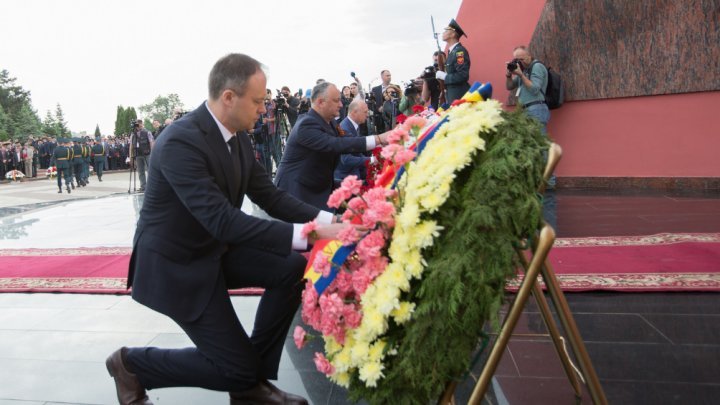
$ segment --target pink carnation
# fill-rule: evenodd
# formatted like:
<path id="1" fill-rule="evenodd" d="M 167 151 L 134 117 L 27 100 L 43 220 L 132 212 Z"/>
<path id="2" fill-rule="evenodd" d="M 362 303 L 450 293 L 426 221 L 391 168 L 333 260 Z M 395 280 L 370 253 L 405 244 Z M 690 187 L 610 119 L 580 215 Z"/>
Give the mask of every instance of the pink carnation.
<path id="1" fill-rule="evenodd" d="M 401 166 L 411 161 L 415 158 L 416 154 L 417 153 L 411 150 L 406 149 L 396 153 L 393 159 L 393 161 L 396 165 Z"/>
<path id="2" fill-rule="evenodd" d="M 306 334 L 305 330 L 301 327 L 300 326 L 296 326 L 296 327 L 293 334 L 293 338 L 296 345 L 298 349 L 302 349 L 306 341 Z"/>
<path id="3" fill-rule="evenodd" d="M 352 275 L 353 280 L 353 286 L 358 296 L 362 295 L 366 290 L 372 280 L 369 274 L 365 270 L 355 271 Z"/>
<path id="4" fill-rule="evenodd" d="M 347 200 L 352 194 L 346 189 L 341 187 L 334 190 L 329 197 L 327 203 L 328 207 L 335 208 L 339 208 L 345 200 Z"/>
<path id="5" fill-rule="evenodd" d="M 404 128 L 400 126 L 398 126 L 388 134 L 387 141 L 391 144 L 398 144 L 405 141 L 409 140 L 409 135 L 408 131 Z"/>
<path id="6" fill-rule="evenodd" d="M 356 328 L 360 325 L 362 318 L 362 313 L 358 310 L 356 306 L 352 304 L 349 304 L 344 307 L 343 317 L 347 326 L 350 328 Z"/>
<path id="7" fill-rule="evenodd" d="M 347 298 L 352 292 L 352 275 L 345 271 L 340 271 L 334 282 L 340 296 Z"/>
<path id="8" fill-rule="evenodd" d="M 333 366 L 322 353 L 316 352 L 314 359 L 315 364 L 318 371 L 324 374 L 329 375 L 333 374 L 335 370 Z"/>
<path id="9" fill-rule="evenodd" d="M 356 250 L 361 259 L 379 257 L 381 252 L 385 245 L 385 239 L 383 234 L 381 230 L 376 230 L 371 232 L 358 243 Z"/>
<path id="10" fill-rule="evenodd" d="M 341 183 L 341 188 L 344 189 L 352 195 L 356 195 L 360 193 L 362 185 L 362 181 L 358 179 L 356 175 L 352 175 L 345 177 Z"/>
<path id="11" fill-rule="evenodd" d="M 390 144 L 382 148 L 381 156 L 386 159 L 393 159 L 393 156 L 398 152 L 405 149 L 404 146 L 397 144 Z"/>
<path id="12" fill-rule="evenodd" d="M 414 130 L 412 129 L 418 130 L 422 129 L 427 123 L 427 119 L 424 118 L 420 116 L 410 116 L 403 124 L 403 126 L 409 130 Z"/>
<path id="13" fill-rule="evenodd" d="M 349 226 L 344 229 L 337 234 L 337 238 L 341 241 L 343 245 L 347 246 L 351 245 L 355 243 L 360 239 L 360 235 L 354 226 Z"/>
<path id="14" fill-rule="evenodd" d="M 313 268 L 315 272 L 320 273 L 325 277 L 329 276 L 332 267 L 328 257 L 322 253 L 318 253 L 313 263 Z"/>
<path id="15" fill-rule="evenodd" d="M 316 232 L 318 225 L 316 220 L 313 220 L 303 225 L 302 229 L 301 230 L 301 237 L 305 239 L 307 239 L 312 233 Z"/>

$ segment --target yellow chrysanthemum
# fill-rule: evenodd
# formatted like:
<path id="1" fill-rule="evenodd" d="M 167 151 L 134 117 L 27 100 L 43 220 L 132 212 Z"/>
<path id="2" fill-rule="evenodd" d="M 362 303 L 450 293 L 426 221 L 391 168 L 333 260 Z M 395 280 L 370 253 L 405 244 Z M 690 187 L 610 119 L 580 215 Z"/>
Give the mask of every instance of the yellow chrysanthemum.
<path id="1" fill-rule="evenodd" d="M 395 320 L 398 324 L 402 324 L 410 320 L 414 311 L 415 307 L 415 303 L 405 302 L 401 302 L 398 308 L 394 310 L 391 314 Z"/>
<path id="2" fill-rule="evenodd" d="M 359 378 L 366 383 L 367 387 L 376 387 L 379 379 L 384 376 L 382 372 L 384 366 L 379 362 L 369 362 L 360 368 L 359 373 Z"/>

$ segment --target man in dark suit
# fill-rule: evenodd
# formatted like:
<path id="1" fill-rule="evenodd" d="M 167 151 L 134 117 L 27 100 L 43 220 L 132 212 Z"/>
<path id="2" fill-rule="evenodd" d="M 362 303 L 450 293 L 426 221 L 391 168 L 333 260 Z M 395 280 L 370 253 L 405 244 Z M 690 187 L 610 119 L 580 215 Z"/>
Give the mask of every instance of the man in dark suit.
<path id="1" fill-rule="evenodd" d="M 455 20 L 453 18 L 443 32 L 442 39 L 448 44 L 448 55 L 446 63 L 446 71 L 436 71 L 436 79 L 444 80 L 447 92 L 447 102 L 450 103 L 460 98 L 468 91 L 470 87 L 469 82 L 470 58 L 467 49 L 458 41 L 462 35 L 467 36 Z"/>
<path id="2" fill-rule="evenodd" d="M 347 153 L 341 155 L 340 160 L 335 170 L 334 174 L 335 182 L 339 183 L 346 177 L 350 175 L 356 175 L 360 180 L 365 180 L 367 175 L 366 162 L 370 162 L 370 158 L 361 153 Z M 368 110 L 367 105 L 363 99 L 355 99 L 348 105 L 348 116 L 339 124 L 339 130 L 343 131 L 345 137 L 359 137 L 359 125 L 367 120 Z"/>
<path id="3" fill-rule="evenodd" d="M 299 118 L 288 139 L 282 159 L 275 178 L 275 183 L 279 188 L 288 192 L 303 201 L 321 209 L 327 209 L 327 201 L 334 187 L 334 171 L 341 154 L 362 152 L 374 149 L 376 145 L 386 144 L 387 133 L 370 137 L 350 137 L 340 136 L 334 119 L 338 114 L 341 107 L 340 92 L 333 83 L 323 82 L 314 87 L 311 97 L 312 106 L 308 113 Z"/>
<path id="4" fill-rule="evenodd" d="M 303 250 L 315 239 L 304 240 L 300 234 L 301 224 L 316 218 L 320 224 L 316 237 L 332 238 L 347 226 L 332 223 L 332 215 L 302 202 L 274 187 L 264 169 L 255 159 L 247 131 L 265 110 L 266 77 L 258 61 L 246 55 L 230 54 L 217 61 L 209 75 L 209 100 L 167 128 L 154 147 L 146 191 L 134 239 L 128 280 L 133 299 L 171 318 L 188 334 L 196 347 L 175 350 L 144 347 L 119 349 L 107 359 L 106 365 L 115 381 L 120 404 L 149 404 L 145 389 L 187 386 L 230 392 L 230 403 L 307 404 L 304 399 L 281 391 L 267 381 L 277 378 L 279 362 L 289 326 L 300 303 L 303 271 L 307 260 L 291 249 Z M 251 336 L 247 336 L 234 311 L 227 290 L 249 286 L 263 287 L 265 291 L 260 302 Z M 245 214 L 241 209 L 245 195 L 277 220 L 262 219 Z"/>
<path id="5" fill-rule="evenodd" d="M 391 73 L 387 70 L 383 70 L 381 73 L 382 84 L 374 87 L 370 90 L 375 101 L 375 110 L 373 113 L 376 129 L 376 133 L 381 133 L 391 128 L 386 128 L 382 117 L 383 115 L 383 105 L 385 101 L 384 96 L 385 89 L 391 84 Z"/>

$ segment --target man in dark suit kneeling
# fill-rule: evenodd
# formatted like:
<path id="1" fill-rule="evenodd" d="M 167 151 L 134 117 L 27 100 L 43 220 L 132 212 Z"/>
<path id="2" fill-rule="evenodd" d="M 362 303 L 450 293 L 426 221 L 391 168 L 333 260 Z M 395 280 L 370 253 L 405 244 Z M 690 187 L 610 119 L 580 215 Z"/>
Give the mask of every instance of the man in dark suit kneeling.
<path id="1" fill-rule="evenodd" d="M 231 54 L 219 59 L 209 75 L 209 100 L 166 128 L 154 147 L 146 191 L 134 239 L 128 281 L 134 300 L 172 318 L 188 335 L 196 346 L 182 349 L 163 349 L 151 347 L 121 348 L 108 358 L 106 365 L 116 384 L 120 404 L 150 404 L 145 389 L 187 386 L 230 392 L 230 403 L 305 404 L 305 399 L 281 391 L 267 381 L 276 378 L 283 345 L 291 322 L 300 302 L 305 258 L 294 250 L 305 250 L 314 240 L 305 240 L 300 236 L 301 224 L 316 218 L 322 224 L 317 233 L 320 238 L 333 237 L 346 226 L 332 223 L 332 215 L 300 201 L 275 187 L 262 167 L 254 158 L 253 149 L 246 132 L 265 110 L 266 77 L 259 62 L 246 55 Z M 233 309 L 227 290 L 252 286 L 265 288 L 256 316 L 251 337 L 246 334 Z M 245 214 L 240 210 L 245 195 L 277 220 L 265 220 Z"/>
<path id="2" fill-rule="evenodd" d="M 377 146 L 386 144 L 387 133 L 365 137 L 354 137 L 340 136 L 335 119 L 341 107 L 340 92 L 333 83 L 323 82 L 313 88 L 311 99 L 312 107 L 308 113 L 299 118 L 288 139 L 282 159 L 275 178 L 275 183 L 279 188 L 288 192 L 299 199 L 321 209 L 328 209 L 327 201 L 334 187 L 334 171 L 341 154 L 362 152 L 372 150 Z"/>
<path id="3" fill-rule="evenodd" d="M 342 154 L 334 173 L 335 182 L 340 183 L 346 176 L 353 175 L 364 181 L 367 176 L 367 169 L 366 164 L 371 158 L 362 153 L 348 153 Z M 367 119 L 368 113 L 368 109 L 367 105 L 363 99 L 355 99 L 349 104 L 348 111 L 348 116 L 343 119 L 339 125 L 339 130 L 343 131 L 346 137 L 359 137 L 359 125 Z"/>

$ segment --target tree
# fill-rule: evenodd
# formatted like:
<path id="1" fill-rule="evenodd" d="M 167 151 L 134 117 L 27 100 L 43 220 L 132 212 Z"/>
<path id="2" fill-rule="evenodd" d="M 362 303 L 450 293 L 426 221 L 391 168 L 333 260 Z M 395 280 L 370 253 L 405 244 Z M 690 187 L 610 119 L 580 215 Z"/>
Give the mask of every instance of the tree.
<path id="1" fill-rule="evenodd" d="M 99 124 L 96 124 L 95 132 L 94 133 L 94 137 L 96 140 L 100 140 L 102 134 L 99 128 Z"/>
<path id="2" fill-rule="evenodd" d="M 143 105 L 138 108 L 148 121 L 157 120 L 162 123 L 168 118 L 173 118 L 176 109 L 181 110 L 185 107 L 177 94 L 171 93 L 166 96 L 158 95 L 152 103 Z"/>
<path id="3" fill-rule="evenodd" d="M 70 134 L 70 130 L 68 129 L 66 121 L 65 121 L 63 112 L 60 104 L 59 103 L 56 105 L 55 118 L 56 129 L 59 136 L 64 136 L 62 135 Z"/>
<path id="4" fill-rule="evenodd" d="M 0 107 L 0 141 L 5 141 L 9 139 L 9 135 L 7 131 L 7 126 L 9 119 L 8 115 L 5 113 L 4 109 L 1 104 Z"/>
<path id="5" fill-rule="evenodd" d="M 50 111 L 46 111 L 46 116 L 42 123 L 41 129 L 43 133 L 53 137 L 61 136 L 61 134 L 58 134 L 57 129 L 55 118 L 53 116 Z"/>
<path id="6" fill-rule="evenodd" d="M 10 139 L 15 139 L 24 138 L 39 131 L 40 127 L 40 120 L 31 103 L 30 92 L 25 90 L 20 86 L 15 84 L 16 78 L 11 77 L 8 71 L 4 69 L 0 71 L 0 104 L 6 116 L 3 130 Z"/>

